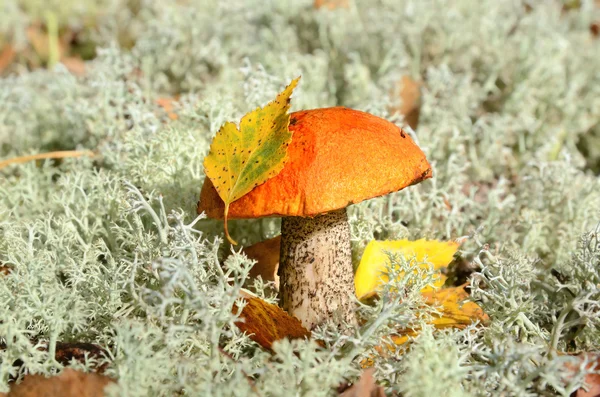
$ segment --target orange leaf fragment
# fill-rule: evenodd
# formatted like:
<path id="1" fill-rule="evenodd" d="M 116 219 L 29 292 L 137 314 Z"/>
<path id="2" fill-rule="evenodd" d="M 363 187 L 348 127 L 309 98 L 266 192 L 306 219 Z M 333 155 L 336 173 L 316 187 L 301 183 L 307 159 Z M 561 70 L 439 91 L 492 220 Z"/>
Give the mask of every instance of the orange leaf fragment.
<path id="1" fill-rule="evenodd" d="M 68 397 L 100 397 L 104 396 L 104 388 L 109 384 L 115 381 L 105 376 L 94 373 L 86 373 L 67 368 L 60 375 L 48 378 L 41 375 L 27 375 L 20 384 L 14 385 L 6 396 L 9 397 Z"/>
<path id="2" fill-rule="evenodd" d="M 276 288 L 279 288 L 279 278 L 277 274 L 279 265 L 281 237 L 280 235 L 273 238 L 259 242 L 242 250 L 247 256 L 248 258 L 258 261 L 250 270 L 249 276 L 256 279 L 259 275 L 265 281 L 274 281 Z"/>
<path id="3" fill-rule="evenodd" d="M 247 293 L 242 292 L 242 299 L 246 300 L 246 304 L 243 308 L 240 317 L 244 319 L 235 323 L 239 329 L 249 334 L 251 339 L 266 349 L 272 350 L 272 344 L 276 341 L 285 338 L 291 339 L 308 338 L 312 335 L 301 323 L 297 318 L 290 315 L 276 305 L 270 304 L 262 300 Z M 234 314 L 239 311 L 237 305 L 234 305 L 233 310 Z"/>
<path id="4" fill-rule="evenodd" d="M 398 335 L 394 335 L 388 336 L 392 343 L 386 342 L 381 345 L 375 346 L 375 349 L 378 355 L 382 356 L 382 357 L 388 354 L 388 351 L 392 352 L 396 351 L 398 346 L 402 346 L 408 342 L 414 337 L 418 335 L 418 332 L 414 330 L 401 330 Z M 372 356 L 361 361 L 361 366 L 365 368 L 373 366 L 373 360 Z M 383 349 L 386 348 L 387 350 Z"/>
<path id="5" fill-rule="evenodd" d="M 349 5 L 348 0 L 315 0 L 314 3 L 314 8 L 317 9 L 324 7 L 330 10 L 333 10 L 339 8 L 349 8 Z"/>
<path id="6" fill-rule="evenodd" d="M 178 99 L 176 98 L 166 97 L 163 97 L 156 99 L 156 103 L 161 107 L 163 108 L 167 115 L 167 116 L 170 120 L 174 120 L 178 119 L 178 115 L 175 113 L 174 109 L 174 105 L 177 101 Z"/>
<path id="7" fill-rule="evenodd" d="M 348 388 L 340 394 L 340 397 L 385 397 L 385 393 L 383 387 L 376 384 L 374 376 L 373 377 L 374 370 L 373 368 L 369 368 L 362 373 L 360 379 L 353 385 Z"/>
<path id="8" fill-rule="evenodd" d="M 8 44 L 4 46 L 0 52 L 0 73 L 1 73 L 12 63 L 16 56 L 16 52 L 14 48 L 9 44 Z"/>
<path id="9" fill-rule="evenodd" d="M 595 38 L 599 37 L 600 35 L 600 21 L 596 22 L 591 23 L 589 28 L 590 30 L 591 35 Z"/>
<path id="10" fill-rule="evenodd" d="M 67 56 L 62 58 L 61 58 L 60 62 L 64 65 L 69 72 L 76 76 L 83 76 L 85 73 L 85 63 L 81 57 L 75 56 Z"/>
<path id="11" fill-rule="evenodd" d="M 432 322 L 439 329 L 451 327 L 458 328 L 464 328 L 474 322 L 477 321 L 484 323 L 489 321 L 489 317 L 483 311 L 477 303 L 473 302 L 464 302 L 469 296 L 462 285 L 458 287 L 445 288 L 428 292 L 422 294 L 427 304 L 432 306 L 437 305 L 441 306 L 440 312 Z"/>
<path id="12" fill-rule="evenodd" d="M 6 275 L 10 274 L 11 270 L 12 269 L 8 266 L 1 263 L 0 264 L 0 275 Z"/>
<path id="13" fill-rule="evenodd" d="M 421 84 L 406 75 L 403 75 L 398 84 L 399 95 L 401 99 L 401 104 L 397 107 L 390 109 L 391 114 L 392 112 L 397 111 L 404 116 L 404 120 L 413 130 L 417 128 L 420 114 L 421 100 Z"/>
<path id="14" fill-rule="evenodd" d="M 580 388 L 570 395 L 574 397 L 595 397 L 600 396 L 600 374 L 596 373 L 590 373 L 585 376 L 585 388 Z M 586 368 L 595 370 L 596 371 L 600 371 L 600 355 L 593 353 L 582 353 L 577 356 L 581 361 L 581 366 L 584 360 L 588 361 Z M 570 363 L 566 365 L 567 372 L 568 371 L 574 375 L 579 370 L 579 366 Z"/>

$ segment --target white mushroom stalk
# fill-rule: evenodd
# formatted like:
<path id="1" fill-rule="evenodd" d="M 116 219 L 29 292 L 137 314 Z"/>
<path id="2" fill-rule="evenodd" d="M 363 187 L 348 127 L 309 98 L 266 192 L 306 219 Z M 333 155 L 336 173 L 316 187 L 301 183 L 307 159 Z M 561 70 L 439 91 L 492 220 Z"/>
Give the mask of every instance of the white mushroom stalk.
<path id="1" fill-rule="evenodd" d="M 345 208 L 311 218 L 297 217 L 283 217 L 281 229 L 282 233 L 279 270 L 280 284 L 280 304 L 284 310 L 298 318 L 308 330 L 330 318 L 352 324 L 356 323 L 354 299 L 355 292 L 348 219 Z"/>

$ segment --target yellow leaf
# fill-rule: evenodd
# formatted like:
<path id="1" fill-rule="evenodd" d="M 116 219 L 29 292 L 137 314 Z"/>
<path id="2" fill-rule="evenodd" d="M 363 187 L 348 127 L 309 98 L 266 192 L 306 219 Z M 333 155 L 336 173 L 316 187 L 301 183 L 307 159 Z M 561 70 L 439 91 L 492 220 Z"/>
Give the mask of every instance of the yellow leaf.
<path id="1" fill-rule="evenodd" d="M 438 307 L 439 312 L 435 314 L 429 323 L 433 325 L 438 329 L 451 328 L 449 327 L 462 329 L 471 324 L 477 321 L 481 323 L 487 323 L 490 319 L 476 302 L 464 302 L 470 295 L 464 290 L 464 286 L 458 287 L 451 287 L 423 293 L 424 300 L 427 305 Z M 385 356 L 390 353 L 398 353 L 398 348 L 409 342 L 418 335 L 420 329 L 399 329 L 396 334 L 389 337 L 389 341 L 385 341 L 380 345 L 375 347 L 376 352 L 381 356 Z M 361 362 L 361 366 L 368 367 L 373 365 L 375 357 L 371 356 Z"/>
<path id="2" fill-rule="evenodd" d="M 211 181 L 225 205 L 224 218 L 226 235 L 231 244 L 236 244 L 229 235 L 227 227 L 227 221 L 229 205 L 252 190 L 252 189 L 278 174 L 283 169 L 287 156 L 287 147 L 291 141 L 292 135 L 288 128 L 290 117 L 287 112 L 290 106 L 290 97 L 300 78 L 300 76 L 291 82 L 274 100 L 262 108 L 258 108 L 242 117 L 239 130 L 233 122 L 226 122 L 218 132 L 212 142 L 209 153 L 204 160 L 205 173 Z"/>
<path id="3" fill-rule="evenodd" d="M 436 314 L 431 323 L 437 328 L 445 328 L 450 327 L 459 328 L 463 328 L 475 321 L 487 322 L 489 318 L 477 303 L 473 302 L 463 302 L 470 296 L 461 285 L 460 287 L 445 288 L 434 291 L 422 293 L 426 303 L 432 306 L 440 306 L 440 313 Z"/>
<path id="4" fill-rule="evenodd" d="M 414 260 L 418 263 L 427 262 L 433 264 L 434 269 L 438 270 L 447 266 L 451 261 L 460 244 L 452 241 L 448 242 L 421 239 L 416 241 L 403 240 L 391 241 L 371 241 L 365 249 L 355 275 L 355 284 L 356 294 L 359 299 L 365 299 L 377 294 L 379 287 L 388 281 L 386 270 L 391 263 L 387 253 L 401 254 L 408 260 Z M 434 287 L 439 287 L 443 285 L 446 279 L 443 275 L 437 274 Z M 422 268 L 427 268 L 428 264 L 422 264 Z M 432 290 L 433 286 L 424 290 L 425 291 Z"/>

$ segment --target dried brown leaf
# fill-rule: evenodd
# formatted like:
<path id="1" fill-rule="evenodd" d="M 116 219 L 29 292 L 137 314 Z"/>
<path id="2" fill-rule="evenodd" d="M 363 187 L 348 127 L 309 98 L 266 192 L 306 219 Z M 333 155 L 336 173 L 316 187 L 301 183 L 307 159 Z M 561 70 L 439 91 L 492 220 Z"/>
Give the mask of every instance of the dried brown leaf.
<path id="1" fill-rule="evenodd" d="M 404 116 L 404 120 L 414 131 L 417 128 L 420 114 L 421 100 L 421 87 L 420 83 L 405 75 L 402 77 L 398 83 L 397 91 L 401 99 L 401 104 L 397 107 L 390 109 L 391 114 L 396 111 Z"/>
<path id="2" fill-rule="evenodd" d="M 469 296 L 462 285 L 458 287 L 444 288 L 437 290 L 423 293 L 426 304 L 432 306 L 440 306 L 440 313 L 436 314 L 431 322 L 435 327 L 439 329 L 451 327 L 461 329 L 477 321 L 481 323 L 485 323 L 489 321 L 489 317 L 485 314 L 480 306 L 474 302 L 464 302 Z"/>
<path id="3" fill-rule="evenodd" d="M 342 397 L 385 397 L 384 389 L 380 386 L 376 384 L 374 376 L 373 377 L 374 369 L 370 368 L 363 372 L 359 380 L 353 385 L 348 388 L 339 395 Z"/>
<path id="4" fill-rule="evenodd" d="M 14 60 L 16 56 L 16 52 L 14 48 L 9 44 L 8 44 L 4 46 L 0 52 L 0 73 L 2 73 Z"/>
<path id="5" fill-rule="evenodd" d="M 1 263 L 0 264 L 0 275 L 7 275 L 11 272 L 11 268 L 8 266 Z"/>
<path id="6" fill-rule="evenodd" d="M 270 304 L 258 298 L 246 293 L 242 293 L 242 298 L 247 302 L 243 308 L 240 317 L 243 319 L 235 324 L 243 331 L 250 335 L 250 338 L 266 349 L 271 350 L 273 342 L 285 338 L 292 339 L 305 338 L 309 338 L 312 333 L 302 326 L 301 321 L 290 315 L 276 305 Z M 236 313 L 240 310 L 235 304 L 232 311 Z"/>
<path id="7" fill-rule="evenodd" d="M 156 103 L 162 108 L 163 108 L 167 115 L 167 116 L 170 120 L 174 120 L 178 119 L 178 115 L 175 111 L 175 104 L 178 100 L 178 98 L 174 97 L 163 97 L 156 99 Z"/>
<path id="8" fill-rule="evenodd" d="M 598 22 L 594 22 L 590 24 L 590 32 L 594 38 L 598 38 L 600 35 L 600 21 Z M 1 67 L 0 69 L 1 71 Z"/>
<path id="9" fill-rule="evenodd" d="M 280 251 L 281 236 L 279 236 L 266 240 L 260 242 L 248 247 L 244 248 L 243 251 L 247 256 L 249 258 L 257 261 L 250 271 L 250 277 L 255 278 L 259 276 L 265 281 L 274 281 L 277 289 L 279 286 L 279 278 L 277 274 L 279 265 Z"/>
<path id="10" fill-rule="evenodd" d="M 74 75 L 79 76 L 83 76 L 85 73 L 85 62 L 79 57 L 73 56 L 65 57 L 61 58 L 60 62 L 66 67 L 68 71 Z"/>
<path id="11" fill-rule="evenodd" d="M 574 397 L 600 397 L 600 374 L 595 373 L 585 375 L 585 381 L 586 387 L 579 389 L 570 396 Z M 581 361 L 582 365 L 584 360 L 588 362 L 586 366 L 587 369 L 595 369 L 596 371 L 600 371 L 600 355 L 596 353 L 583 353 L 577 356 Z M 567 370 L 573 373 L 573 374 L 579 370 L 579 366 L 572 364 L 567 364 Z"/>
<path id="12" fill-rule="evenodd" d="M 104 396 L 104 389 L 109 383 L 113 383 L 114 381 L 105 376 L 94 373 L 84 373 L 67 367 L 60 375 L 48 378 L 41 375 L 26 375 L 22 382 L 12 387 L 6 397 L 100 397 Z"/>
<path id="13" fill-rule="evenodd" d="M 331 10 L 341 8 L 349 8 L 349 4 L 348 0 L 315 0 L 314 3 L 314 8 L 318 9 L 323 7 L 328 9 Z"/>
<path id="14" fill-rule="evenodd" d="M 83 343 L 71 342 L 67 343 L 63 342 L 58 342 L 56 345 L 55 360 L 66 366 L 73 360 L 77 360 L 81 363 L 85 363 L 86 358 L 91 359 L 100 360 L 109 356 L 106 350 L 99 346 L 91 343 Z M 103 373 L 108 363 L 105 362 L 100 366 L 94 369 L 99 373 Z"/>

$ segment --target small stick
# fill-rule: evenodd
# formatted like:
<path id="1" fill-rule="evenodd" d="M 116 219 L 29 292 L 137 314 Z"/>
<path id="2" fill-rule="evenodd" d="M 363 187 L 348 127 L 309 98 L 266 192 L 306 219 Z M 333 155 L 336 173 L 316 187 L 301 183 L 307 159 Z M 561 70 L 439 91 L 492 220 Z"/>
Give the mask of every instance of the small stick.
<path id="1" fill-rule="evenodd" d="M 86 150 L 79 151 L 75 150 L 70 151 L 59 151 L 23 156 L 0 161 L 0 169 L 12 164 L 18 164 L 23 163 L 34 160 L 51 159 L 72 158 L 84 156 L 88 156 L 92 157 L 96 154 L 92 151 Z"/>

